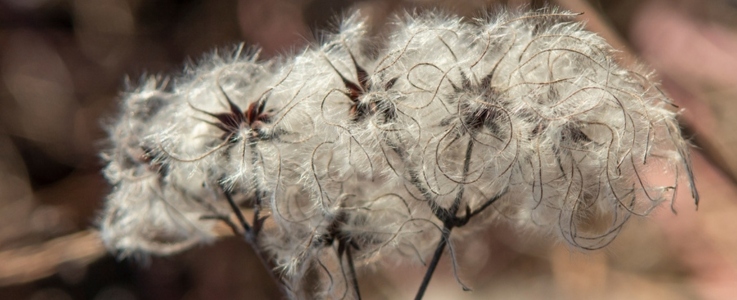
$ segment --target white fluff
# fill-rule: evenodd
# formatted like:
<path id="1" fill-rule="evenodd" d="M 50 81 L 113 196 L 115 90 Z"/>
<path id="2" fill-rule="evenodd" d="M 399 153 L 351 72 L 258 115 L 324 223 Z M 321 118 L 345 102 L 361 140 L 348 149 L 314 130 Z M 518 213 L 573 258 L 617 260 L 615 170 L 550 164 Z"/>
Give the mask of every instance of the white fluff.
<path id="1" fill-rule="evenodd" d="M 201 217 L 229 213 L 221 193 L 225 190 L 255 202 L 272 220 L 260 235 L 260 247 L 269 251 L 298 298 L 304 274 L 317 274 L 323 284 L 309 295 L 340 295 L 347 290 L 337 249 L 350 247 L 358 267 L 385 261 L 422 261 L 434 250 L 444 223 L 436 215 L 457 209 L 457 219 L 471 213 L 475 216 L 452 237 L 459 241 L 493 221 L 511 221 L 521 230 L 551 234 L 581 249 L 598 249 L 610 243 L 631 216 L 647 214 L 661 202 L 671 200 L 682 176 L 687 179 L 696 200 L 686 140 L 682 139 L 672 104 L 643 73 L 618 66 L 612 58 L 613 49 L 600 37 L 572 21 L 573 14 L 549 9 L 536 12 L 499 14 L 472 21 L 435 13 L 404 16 L 394 26 L 393 33 L 381 42 L 371 39 L 359 15 L 350 16 L 324 43 L 287 58 L 260 62 L 256 53 L 245 54 L 240 48 L 226 56 L 212 55 L 165 90 L 154 78 L 124 97 L 122 117 L 110 129 L 112 146 L 103 156 L 109 162 L 104 175 L 115 185 L 101 222 L 106 245 L 125 254 L 136 252 L 166 254 L 212 238 L 208 231 L 214 222 Z M 671 186 L 656 186 L 647 182 L 646 172 L 664 172 L 673 178 Z M 233 114 L 233 107 L 242 112 L 233 128 L 227 128 L 224 114 Z M 153 157 L 140 160 L 142 151 Z"/>

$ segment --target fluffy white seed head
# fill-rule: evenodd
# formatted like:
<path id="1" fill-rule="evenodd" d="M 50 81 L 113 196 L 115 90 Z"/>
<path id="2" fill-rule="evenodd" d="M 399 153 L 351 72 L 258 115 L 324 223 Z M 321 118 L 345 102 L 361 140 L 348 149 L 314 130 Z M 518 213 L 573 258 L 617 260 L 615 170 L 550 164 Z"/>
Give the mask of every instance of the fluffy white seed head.
<path id="1" fill-rule="evenodd" d="M 153 77 L 137 90 L 127 94 L 123 102 L 124 110 L 123 115 L 118 122 L 109 128 L 112 139 L 112 147 L 103 153 L 103 158 L 109 162 L 104 174 L 115 187 L 108 198 L 105 211 L 100 221 L 102 239 L 107 247 L 123 256 L 155 254 L 169 254 L 186 249 L 197 243 L 211 240 L 214 236 L 210 231 L 215 221 L 201 220 L 204 211 L 216 211 L 210 204 L 214 199 L 212 192 L 203 182 L 204 170 L 198 166 L 182 166 L 171 162 L 150 137 L 155 136 L 158 129 L 169 121 L 168 117 L 174 113 L 172 104 L 177 102 L 177 95 L 163 90 L 167 83 Z"/>
<path id="2" fill-rule="evenodd" d="M 260 62 L 256 54 L 237 51 L 224 56 L 213 55 L 165 89 L 154 79 L 125 96 L 122 116 L 110 130 L 113 147 L 102 156 L 109 162 L 105 174 L 115 186 L 101 223 L 107 246 L 124 251 L 172 252 L 149 244 L 186 246 L 209 239 L 208 231 L 214 222 L 205 217 L 227 215 L 222 192 L 229 191 L 238 201 L 251 203 L 270 217 L 259 237 L 259 246 L 268 251 L 294 291 L 315 284 L 302 278 L 317 279 L 320 284 L 309 295 L 340 295 L 347 290 L 342 257 L 349 248 L 358 267 L 387 262 L 422 262 L 433 250 L 444 226 L 459 227 L 453 237 L 457 243 L 493 221 L 509 221 L 521 230 L 551 235 L 583 250 L 607 246 L 631 217 L 645 215 L 663 201 L 671 201 L 683 176 L 687 179 L 696 200 L 687 146 L 677 125 L 675 108 L 643 71 L 624 68 L 613 59 L 613 49 L 600 37 L 572 21 L 574 14 L 549 9 L 536 12 L 498 14 L 473 21 L 436 13 L 406 15 L 394 24 L 392 33 L 384 41 L 370 38 L 365 24 L 357 14 L 346 19 L 337 33 L 326 35 L 324 42 L 288 58 Z M 672 183 L 662 186 L 649 183 L 648 176 L 652 171 L 671 175 Z"/>

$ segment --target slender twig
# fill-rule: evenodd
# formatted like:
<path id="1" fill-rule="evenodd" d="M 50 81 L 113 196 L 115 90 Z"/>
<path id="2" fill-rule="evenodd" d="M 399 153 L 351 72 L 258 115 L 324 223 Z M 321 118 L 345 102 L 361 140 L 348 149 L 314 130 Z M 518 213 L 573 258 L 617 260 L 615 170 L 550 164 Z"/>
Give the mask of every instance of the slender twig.
<path id="1" fill-rule="evenodd" d="M 235 214 L 238 220 L 243 228 L 243 236 L 246 240 L 250 240 L 251 227 L 248 223 L 239 207 L 237 205 L 232 198 L 231 194 L 226 190 L 224 190 L 224 194 L 231 208 Z M 235 233 L 238 234 L 238 232 Z"/>
<path id="2" fill-rule="evenodd" d="M 460 227 L 466 224 L 471 216 L 469 212 L 462 218 L 458 217 L 457 213 L 460 207 L 465 189 L 463 184 L 460 185 L 454 201 L 449 209 L 441 208 L 435 209 L 435 216 L 443 222 L 443 228 L 441 238 L 436 249 L 433 257 L 429 265 L 420 287 L 416 295 L 415 300 L 420 300 L 422 299 L 444 250 L 448 242 L 451 231 L 456 226 Z M 470 138 L 467 146 L 462 174 L 462 181 L 465 182 L 470 166 L 470 161 L 472 156 L 473 146 L 473 138 Z M 440 207 L 436 203 L 435 207 Z M 435 201 L 431 200 L 429 203 Z"/>
<path id="3" fill-rule="evenodd" d="M 274 272 L 275 268 L 271 263 L 267 255 L 257 244 L 257 237 L 264 219 L 259 219 L 258 208 L 255 208 L 254 217 L 254 226 L 249 225 L 242 212 L 233 199 L 230 193 L 223 187 L 223 192 L 231 208 L 235 214 L 239 222 L 243 229 L 242 235 L 244 239 L 252 248 L 259 258 L 260 261 L 281 291 L 284 292 L 284 286 L 283 282 L 278 275 Z M 225 222 L 231 224 L 231 227 L 236 235 L 242 234 L 233 226 L 232 222 Z M 259 207 L 257 203 L 255 207 Z"/>
<path id="4" fill-rule="evenodd" d="M 464 160 L 464 164 L 462 172 L 462 182 L 465 182 L 470 166 L 470 162 L 472 154 L 474 142 L 473 136 L 470 136 Z M 459 186 L 459 190 L 450 209 L 449 210 L 450 214 L 449 218 L 456 218 L 456 214 L 459 209 L 465 189 L 465 183 L 461 183 Z"/>
<path id="5" fill-rule="evenodd" d="M 463 218 L 453 217 L 456 221 L 444 226 L 441 239 L 437 246 L 432 260 L 429 265 L 415 299 L 417 300 L 421 300 L 426 290 L 438 263 L 447 244 L 451 231 L 453 227 L 460 227 L 464 225 L 474 216 L 481 212 L 507 193 L 505 189 L 504 191 L 485 202 L 480 208 L 470 213 L 467 213 Z"/>
<path id="6" fill-rule="evenodd" d="M 419 289 L 416 295 L 415 300 L 420 300 L 422 299 L 437 266 L 447 243 L 450 233 L 450 229 L 446 228 L 443 228 L 443 233 L 430 263 L 427 270 Z"/>
<path id="7" fill-rule="evenodd" d="M 468 219 L 482 212 L 487 208 L 493 204 L 500 198 L 504 195 L 505 195 L 508 190 L 506 187 L 502 192 L 488 200 L 478 208 L 474 211 L 470 212 L 465 218 Z"/>
<path id="8" fill-rule="evenodd" d="M 356 294 L 356 298 L 357 300 L 361 300 L 361 296 L 360 292 L 354 264 L 353 259 L 351 252 L 351 247 L 353 246 L 349 244 L 346 248 L 346 259 L 348 263 L 350 274 L 352 281 L 353 287 Z"/>

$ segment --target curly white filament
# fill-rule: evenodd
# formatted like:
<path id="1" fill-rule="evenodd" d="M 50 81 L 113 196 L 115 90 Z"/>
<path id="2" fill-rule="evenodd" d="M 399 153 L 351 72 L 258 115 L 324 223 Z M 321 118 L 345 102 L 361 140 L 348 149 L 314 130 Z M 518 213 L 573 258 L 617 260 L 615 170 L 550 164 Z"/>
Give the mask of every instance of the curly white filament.
<path id="1" fill-rule="evenodd" d="M 604 40 L 572 20 L 572 13 L 549 9 L 536 12 L 504 13 L 468 22 L 454 16 L 429 13 L 405 16 L 394 25 L 393 34 L 381 42 L 369 38 L 364 21 L 356 14 L 345 20 L 338 33 L 328 36 L 324 43 L 293 56 L 259 62 L 257 52 L 246 54 L 239 48 L 223 56 L 215 54 L 170 83 L 154 77 L 124 96 L 122 114 L 109 130 L 112 146 L 102 154 L 108 164 L 104 174 L 115 186 L 100 222 L 106 246 L 123 254 L 168 254 L 211 239 L 214 220 L 228 215 L 228 205 L 220 195 L 225 191 L 243 203 L 248 201 L 271 220 L 259 235 L 258 245 L 269 252 L 294 292 L 300 288 L 300 279 L 308 272 L 316 273 L 322 284 L 318 293 L 341 295 L 350 291 L 343 258 L 347 254 L 351 268 L 388 260 L 424 262 L 442 236 L 456 228 L 455 241 L 493 221 L 508 220 L 522 230 L 554 234 L 575 247 L 597 249 L 609 244 L 632 216 L 646 215 L 661 202 L 673 199 L 682 176 L 686 178 L 696 201 L 687 143 L 681 135 L 672 104 L 643 73 L 617 65 L 612 58 L 613 49 Z M 673 177 L 671 185 L 659 186 L 648 183 L 646 172 L 662 172 Z"/>

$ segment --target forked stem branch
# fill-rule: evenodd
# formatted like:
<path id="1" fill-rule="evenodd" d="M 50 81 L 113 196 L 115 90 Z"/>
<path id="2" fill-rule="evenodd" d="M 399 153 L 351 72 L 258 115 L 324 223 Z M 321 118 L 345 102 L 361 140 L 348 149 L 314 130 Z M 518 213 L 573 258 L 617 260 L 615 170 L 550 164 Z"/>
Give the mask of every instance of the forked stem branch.
<path id="1" fill-rule="evenodd" d="M 436 268 L 442 255 L 448 240 L 450 234 L 451 228 L 443 228 L 443 232 L 440 241 L 437 246 L 435 252 L 431 261 L 428 266 L 428 268 L 418 291 L 416 295 L 415 300 L 420 300 L 422 299 L 431 279 Z"/>
<path id="2" fill-rule="evenodd" d="M 235 235 L 241 234 L 244 239 L 251 247 L 257 255 L 260 261 L 282 293 L 284 293 L 284 286 L 282 281 L 274 271 L 275 269 L 271 263 L 267 255 L 257 244 L 257 237 L 261 228 L 261 224 L 264 220 L 259 217 L 258 202 L 256 205 L 254 216 L 254 226 L 252 226 L 248 223 L 240 209 L 233 199 L 231 195 L 227 190 L 223 188 L 223 192 L 231 208 L 235 214 L 243 230 L 242 234 L 236 230 L 236 228 L 232 227 Z"/>

